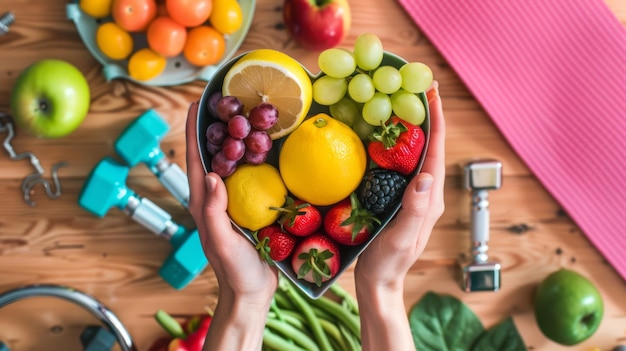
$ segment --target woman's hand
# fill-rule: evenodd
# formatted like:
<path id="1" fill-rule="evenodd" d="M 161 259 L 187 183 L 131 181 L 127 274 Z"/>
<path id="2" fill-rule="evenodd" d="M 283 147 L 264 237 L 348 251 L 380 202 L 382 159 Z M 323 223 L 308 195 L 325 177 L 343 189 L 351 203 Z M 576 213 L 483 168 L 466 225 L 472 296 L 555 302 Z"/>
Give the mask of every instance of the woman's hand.
<path id="1" fill-rule="evenodd" d="M 196 224 L 202 245 L 210 265 L 215 273 L 219 286 L 218 304 L 216 308 L 214 318 L 207 339 L 205 350 L 220 349 L 260 349 L 265 320 L 270 303 L 278 284 L 277 270 L 261 259 L 254 246 L 240 233 L 234 230 L 226 210 L 228 200 L 225 186 L 221 178 L 213 172 L 205 174 L 201 161 L 197 143 L 197 119 L 198 103 L 194 101 L 189 108 L 186 128 L 187 150 L 187 168 L 190 190 L 189 210 Z"/>
<path id="2" fill-rule="evenodd" d="M 410 181 L 405 191 L 402 201 L 402 206 L 397 215 L 360 256 L 356 264 L 355 273 L 357 296 L 360 306 L 363 336 L 363 350 L 409 350 L 414 348 L 403 299 L 404 280 L 409 270 L 423 252 L 436 222 L 444 212 L 445 150 L 445 126 L 441 102 L 438 91 L 438 85 L 435 81 L 428 94 L 429 106 L 431 115 L 430 128 L 430 140 L 425 161 L 421 172 Z"/>

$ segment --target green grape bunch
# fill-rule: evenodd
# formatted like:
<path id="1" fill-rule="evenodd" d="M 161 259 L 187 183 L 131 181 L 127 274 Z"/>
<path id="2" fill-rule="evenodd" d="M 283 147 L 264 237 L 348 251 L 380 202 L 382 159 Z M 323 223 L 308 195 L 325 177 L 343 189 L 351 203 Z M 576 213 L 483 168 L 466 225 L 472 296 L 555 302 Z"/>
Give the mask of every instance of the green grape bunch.
<path id="1" fill-rule="evenodd" d="M 316 103 L 329 107 L 330 115 L 353 128 L 362 139 L 366 139 L 374 127 L 381 126 L 393 115 L 415 125 L 422 125 L 426 114 L 425 107 L 417 94 L 425 92 L 433 83 L 433 73 L 429 66 L 420 62 L 408 62 L 399 67 L 383 64 L 385 54 L 381 40 L 376 34 L 364 33 L 357 38 L 352 51 L 344 48 L 332 48 L 322 51 L 318 57 L 318 65 L 323 75 L 313 83 L 313 98 Z"/>

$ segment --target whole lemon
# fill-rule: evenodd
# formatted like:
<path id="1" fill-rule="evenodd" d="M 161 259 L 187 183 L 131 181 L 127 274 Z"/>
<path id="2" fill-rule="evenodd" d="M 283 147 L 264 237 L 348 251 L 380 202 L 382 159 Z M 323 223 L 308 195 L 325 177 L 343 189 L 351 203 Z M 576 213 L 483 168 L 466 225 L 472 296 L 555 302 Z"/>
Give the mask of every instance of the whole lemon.
<path id="1" fill-rule="evenodd" d="M 356 189 L 361 181 L 367 166 L 367 156 L 363 143 L 359 137 L 350 127 L 326 114 L 322 113 L 307 119 L 285 139 L 279 155 L 279 167 L 281 175 L 289 191 L 295 196 L 314 205 L 323 206 L 334 204 L 347 197 Z"/>
<path id="2" fill-rule="evenodd" d="M 270 209 L 270 207 L 279 208 L 283 206 L 287 194 L 287 190 L 281 178 L 279 171 L 273 166 L 267 163 L 257 165 L 249 164 L 241 164 L 231 175 L 224 180 L 228 196 L 227 212 L 234 223 L 244 228 L 254 231 L 258 230 L 273 223 L 279 216 L 280 212 L 275 210 Z"/>

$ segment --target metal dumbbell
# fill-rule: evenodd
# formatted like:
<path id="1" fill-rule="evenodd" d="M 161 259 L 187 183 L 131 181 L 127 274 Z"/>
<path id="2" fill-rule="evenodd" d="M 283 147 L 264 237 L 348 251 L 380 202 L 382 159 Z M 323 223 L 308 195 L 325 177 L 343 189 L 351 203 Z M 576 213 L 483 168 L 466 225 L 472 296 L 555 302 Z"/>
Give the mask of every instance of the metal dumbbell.
<path id="1" fill-rule="evenodd" d="M 110 209 L 116 207 L 128 215 L 134 220 L 152 232 L 168 240 L 173 248 L 173 252 L 169 255 L 160 269 L 160 276 L 174 288 L 179 289 L 184 287 L 190 282 L 205 268 L 208 263 L 203 251 L 197 230 L 189 230 L 173 221 L 170 215 L 151 201 L 138 195 L 131 189 L 127 187 L 126 182 L 130 169 L 126 166 L 110 157 L 105 157 L 96 166 L 88 177 L 79 196 L 79 205 L 96 216 L 103 218 Z"/>
<path id="2" fill-rule="evenodd" d="M 470 219 L 471 241 L 471 258 L 460 261 L 462 276 L 462 287 L 466 292 L 483 291 L 499 291 L 501 282 L 501 263 L 490 260 L 487 253 L 490 227 L 490 217 L 488 195 L 489 191 L 500 189 L 502 182 L 502 165 L 499 161 L 487 159 L 468 162 L 464 168 L 464 187 L 471 192 L 471 215 Z"/>
<path id="3" fill-rule="evenodd" d="M 144 163 L 152 173 L 156 175 L 160 182 L 186 209 L 188 207 L 189 195 L 189 188 L 187 176 L 178 165 L 169 161 L 160 147 L 160 142 L 170 129 L 169 125 L 161 117 L 155 110 L 151 109 L 141 115 L 130 124 L 127 127 L 119 136 L 114 145 L 115 150 L 127 165 L 132 168 L 140 163 Z"/>

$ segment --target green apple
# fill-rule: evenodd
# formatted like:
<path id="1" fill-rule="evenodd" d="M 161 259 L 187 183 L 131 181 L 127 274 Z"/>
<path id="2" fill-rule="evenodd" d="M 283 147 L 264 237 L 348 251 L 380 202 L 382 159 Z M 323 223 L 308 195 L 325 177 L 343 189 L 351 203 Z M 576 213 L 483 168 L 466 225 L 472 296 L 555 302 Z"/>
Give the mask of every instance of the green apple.
<path id="1" fill-rule="evenodd" d="M 572 270 L 566 269 L 560 269 L 546 276 L 536 290 L 534 298 L 535 317 L 539 327 L 543 334 L 552 341 L 565 345 L 575 345 L 587 339 L 594 334 L 601 322 L 604 310 L 602 295 L 591 281 L 582 275 Z"/>
<path id="2" fill-rule="evenodd" d="M 65 61 L 56 59 L 43 59 L 31 65 L 21 72 L 11 92 L 11 112 L 17 126 L 38 137 L 51 138 L 57 138 L 67 135 L 76 129 L 84 120 L 88 112 L 90 104 L 90 90 L 85 76 L 73 65 Z"/>

